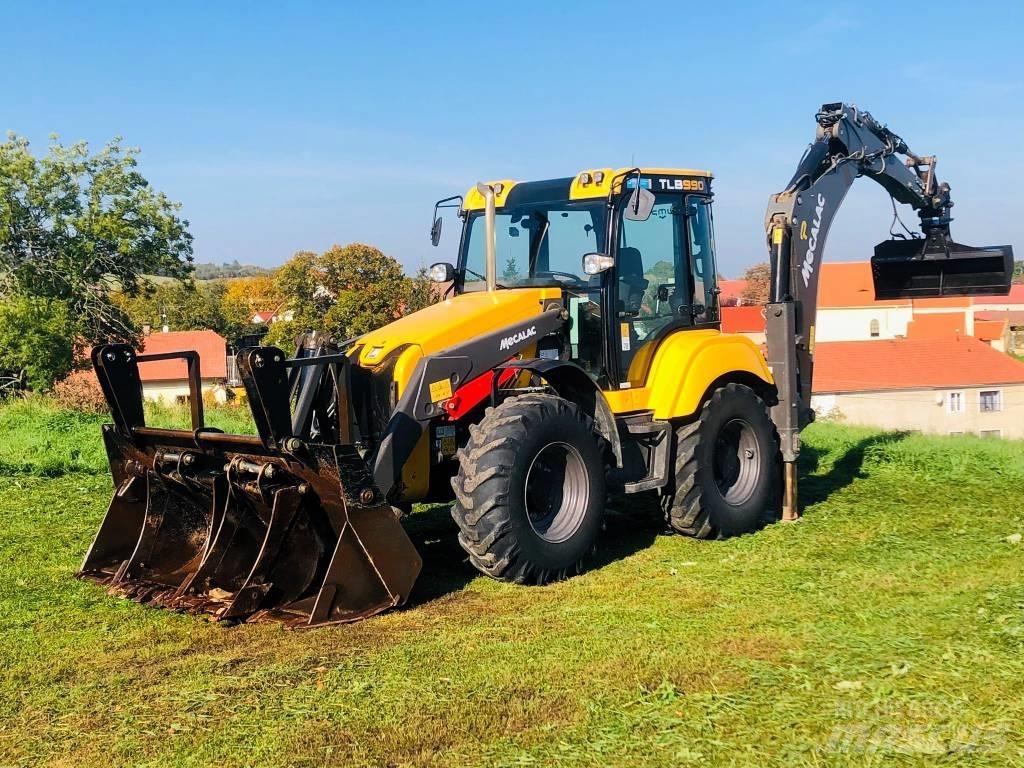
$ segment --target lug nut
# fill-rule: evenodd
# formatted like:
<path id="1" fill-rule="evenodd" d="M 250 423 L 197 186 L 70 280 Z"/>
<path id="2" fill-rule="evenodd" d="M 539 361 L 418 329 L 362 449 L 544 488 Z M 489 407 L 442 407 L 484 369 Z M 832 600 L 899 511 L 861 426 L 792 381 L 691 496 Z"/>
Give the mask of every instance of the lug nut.
<path id="1" fill-rule="evenodd" d="M 285 450 L 292 453 L 302 450 L 303 446 L 303 442 L 298 438 L 294 437 L 290 437 L 285 442 Z"/>
<path id="2" fill-rule="evenodd" d="M 369 488 L 364 488 L 360 494 L 360 499 L 362 503 L 367 504 L 371 503 L 374 499 L 376 494 L 373 489 Z"/>

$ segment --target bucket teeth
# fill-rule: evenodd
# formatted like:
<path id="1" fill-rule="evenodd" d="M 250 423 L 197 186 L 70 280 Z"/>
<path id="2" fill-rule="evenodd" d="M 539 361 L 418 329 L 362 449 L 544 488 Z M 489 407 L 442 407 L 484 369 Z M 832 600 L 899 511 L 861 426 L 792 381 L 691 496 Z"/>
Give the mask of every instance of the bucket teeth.
<path id="1" fill-rule="evenodd" d="M 116 489 L 105 517 L 77 575 L 107 585 L 108 591 L 141 603 L 233 621 L 278 620 L 292 627 L 354 621 L 404 603 L 420 570 L 421 559 L 391 509 L 372 487 L 344 488 L 340 478 L 370 478 L 361 460 L 351 449 L 307 444 L 301 457 L 190 450 L 123 438 L 117 431 L 105 427 L 104 436 Z M 360 466 L 339 466 L 339 462 L 359 462 Z M 379 500 L 364 506 L 359 499 Z"/>

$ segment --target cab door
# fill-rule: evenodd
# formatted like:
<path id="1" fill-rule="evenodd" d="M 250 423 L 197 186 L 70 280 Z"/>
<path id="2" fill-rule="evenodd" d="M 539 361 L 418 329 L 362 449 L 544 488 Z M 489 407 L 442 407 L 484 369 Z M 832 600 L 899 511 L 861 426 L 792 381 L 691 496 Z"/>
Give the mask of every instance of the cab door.
<path id="1" fill-rule="evenodd" d="M 619 217 L 615 273 L 611 288 L 614 293 L 615 326 L 613 332 L 613 343 L 617 356 L 617 380 L 619 389 L 643 386 L 651 359 L 659 341 L 675 331 L 701 327 L 718 327 L 718 313 L 713 231 L 709 197 L 677 192 L 658 192 L 650 217 L 642 222 Z"/>

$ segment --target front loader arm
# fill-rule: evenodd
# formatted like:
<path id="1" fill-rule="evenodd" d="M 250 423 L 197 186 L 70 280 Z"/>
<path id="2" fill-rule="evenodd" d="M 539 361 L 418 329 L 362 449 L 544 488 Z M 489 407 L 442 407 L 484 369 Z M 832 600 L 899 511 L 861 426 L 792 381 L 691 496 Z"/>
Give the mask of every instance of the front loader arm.
<path id="1" fill-rule="evenodd" d="M 830 226 L 851 185 L 862 175 L 875 180 L 898 202 L 912 206 L 918 213 L 923 236 L 886 241 L 876 247 L 872 268 L 879 299 L 1008 292 L 1013 260 L 1011 247 L 973 248 L 955 243 L 950 236 L 950 187 L 935 177 L 936 157 L 915 155 L 900 137 L 851 104 L 825 104 L 817 114 L 816 139 L 806 151 L 785 190 L 770 197 L 766 217 L 771 273 L 769 300 L 766 310 L 768 360 L 779 394 L 772 415 L 779 431 L 787 483 L 784 517 L 795 518 L 795 463 L 800 451 L 799 431 L 812 419 L 811 400 L 819 273 Z"/>
<path id="2" fill-rule="evenodd" d="M 386 498 L 400 481 L 403 468 L 431 420 L 444 413 L 444 403 L 458 387 L 496 368 L 545 336 L 558 331 L 567 322 L 567 314 L 560 304 L 551 302 L 540 315 L 505 327 L 489 334 L 472 339 L 421 359 L 417 364 L 409 381 L 406 385 L 371 461 L 375 482 Z"/>

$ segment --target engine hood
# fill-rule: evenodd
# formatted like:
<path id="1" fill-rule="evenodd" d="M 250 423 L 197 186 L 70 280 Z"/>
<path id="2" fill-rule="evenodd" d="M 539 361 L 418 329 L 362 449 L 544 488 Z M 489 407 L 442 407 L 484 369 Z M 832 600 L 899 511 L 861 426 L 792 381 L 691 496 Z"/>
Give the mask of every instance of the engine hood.
<path id="1" fill-rule="evenodd" d="M 549 287 L 544 288 L 524 288 L 474 292 L 455 296 L 406 316 L 368 334 L 360 340 L 359 365 L 367 367 L 377 366 L 391 351 L 403 345 L 416 346 L 421 356 L 429 355 L 462 342 L 491 332 L 541 313 L 544 300 L 561 298 L 561 289 Z"/>

